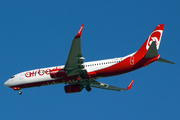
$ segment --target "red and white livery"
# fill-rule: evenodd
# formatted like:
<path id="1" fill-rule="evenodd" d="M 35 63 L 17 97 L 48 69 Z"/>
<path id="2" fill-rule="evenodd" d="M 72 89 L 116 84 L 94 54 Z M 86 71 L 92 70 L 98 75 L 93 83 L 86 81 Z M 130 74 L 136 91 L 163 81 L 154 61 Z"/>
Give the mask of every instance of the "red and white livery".
<path id="1" fill-rule="evenodd" d="M 49 85 L 62 83 L 66 84 L 64 88 L 66 93 L 71 93 L 80 92 L 84 87 L 87 91 L 91 91 L 91 87 L 93 87 L 110 90 L 118 91 L 129 90 L 132 85 L 134 80 L 131 81 L 127 88 L 121 88 L 113 86 L 96 81 L 99 78 L 117 75 L 123 74 L 137 69 L 148 65 L 153 62 L 157 61 L 167 63 L 174 64 L 174 63 L 164 59 L 160 58 L 158 51 L 163 31 L 164 24 L 159 24 L 146 40 L 139 50 L 131 54 L 124 57 L 94 61 L 88 62 L 84 62 L 84 58 L 81 52 L 81 35 L 84 25 L 81 26 L 77 34 L 74 38 L 72 42 L 71 46 L 66 63 L 62 66 L 58 66 L 27 71 L 17 74 L 13 76 L 8 80 L 4 84 L 4 86 L 11 88 L 15 90 L 19 90 L 19 94 L 22 94 L 21 89 L 24 88 Z"/>

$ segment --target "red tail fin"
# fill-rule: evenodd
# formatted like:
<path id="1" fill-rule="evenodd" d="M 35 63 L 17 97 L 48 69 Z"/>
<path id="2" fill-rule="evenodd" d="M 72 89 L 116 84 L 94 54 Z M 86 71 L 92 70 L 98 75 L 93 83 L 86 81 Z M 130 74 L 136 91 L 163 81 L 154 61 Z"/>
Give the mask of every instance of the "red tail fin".
<path id="1" fill-rule="evenodd" d="M 143 56 L 145 55 L 150 46 L 153 41 L 157 42 L 156 43 L 156 47 L 158 51 L 159 47 L 162 35 L 164 26 L 164 24 L 159 24 L 150 35 L 141 47 L 136 53 L 137 54 Z"/>

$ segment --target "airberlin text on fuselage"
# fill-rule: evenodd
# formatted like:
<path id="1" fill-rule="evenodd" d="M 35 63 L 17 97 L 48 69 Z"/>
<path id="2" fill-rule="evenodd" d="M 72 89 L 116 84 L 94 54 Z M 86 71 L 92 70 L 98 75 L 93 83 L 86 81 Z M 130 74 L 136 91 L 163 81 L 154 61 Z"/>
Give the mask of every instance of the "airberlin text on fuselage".
<path id="1" fill-rule="evenodd" d="M 30 78 L 28 77 L 33 77 L 37 75 L 43 76 L 44 75 L 50 75 L 50 73 L 52 70 L 56 70 L 59 69 L 57 70 L 63 69 L 59 67 L 55 67 L 53 68 L 49 69 L 51 68 L 44 69 L 40 69 L 38 70 L 29 71 L 25 73 L 25 77 Z"/>

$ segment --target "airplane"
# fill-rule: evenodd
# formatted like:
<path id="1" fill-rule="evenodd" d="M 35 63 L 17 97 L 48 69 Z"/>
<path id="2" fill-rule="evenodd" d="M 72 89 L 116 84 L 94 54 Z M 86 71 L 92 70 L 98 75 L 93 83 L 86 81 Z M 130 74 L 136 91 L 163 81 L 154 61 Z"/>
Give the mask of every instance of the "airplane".
<path id="1" fill-rule="evenodd" d="M 78 32 L 72 41 L 72 42 L 68 56 L 65 65 L 45 68 L 38 69 L 22 72 L 12 76 L 11 78 L 4 83 L 4 86 L 11 88 L 19 91 L 20 96 L 22 93 L 21 89 L 25 88 L 45 86 L 46 85 L 51 85 L 56 84 L 65 83 L 64 89 L 65 93 L 74 93 L 81 92 L 85 88 L 88 92 L 91 91 L 91 87 L 99 88 L 108 90 L 119 91 L 129 90 L 133 84 L 134 80 L 131 81 L 127 88 L 123 88 L 117 87 L 96 81 L 96 80 L 100 78 L 118 75 L 133 71 L 142 67 L 146 66 L 155 61 L 173 64 L 176 64 L 172 62 L 167 60 L 160 57 L 160 54 L 158 54 L 158 51 L 164 27 L 164 24 L 159 24 L 149 36 L 144 43 L 140 48 L 140 49 L 135 52 L 124 57 L 115 58 L 95 61 L 88 62 L 84 62 L 84 58 L 81 52 L 81 35 L 83 28 L 84 24 L 83 23 Z"/>

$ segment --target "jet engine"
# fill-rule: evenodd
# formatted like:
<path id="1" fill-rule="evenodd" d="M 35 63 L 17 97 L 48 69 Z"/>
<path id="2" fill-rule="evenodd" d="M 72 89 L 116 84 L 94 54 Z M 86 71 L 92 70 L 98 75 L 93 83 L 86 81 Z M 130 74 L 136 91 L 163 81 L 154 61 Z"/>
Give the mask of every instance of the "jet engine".
<path id="1" fill-rule="evenodd" d="M 81 92 L 84 87 L 83 86 L 78 84 L 79 85 L 67 85 L 64 87 L 65 93 L 72 93 Z"/>
<path id="2" fill-rule="evenodd" d="M 55 70 L 51 70 L 50 74 L 51 78 L 56 78 L 65 77 L 66 75 L 66 71 L 63 69 L 53 69 Z"/>

